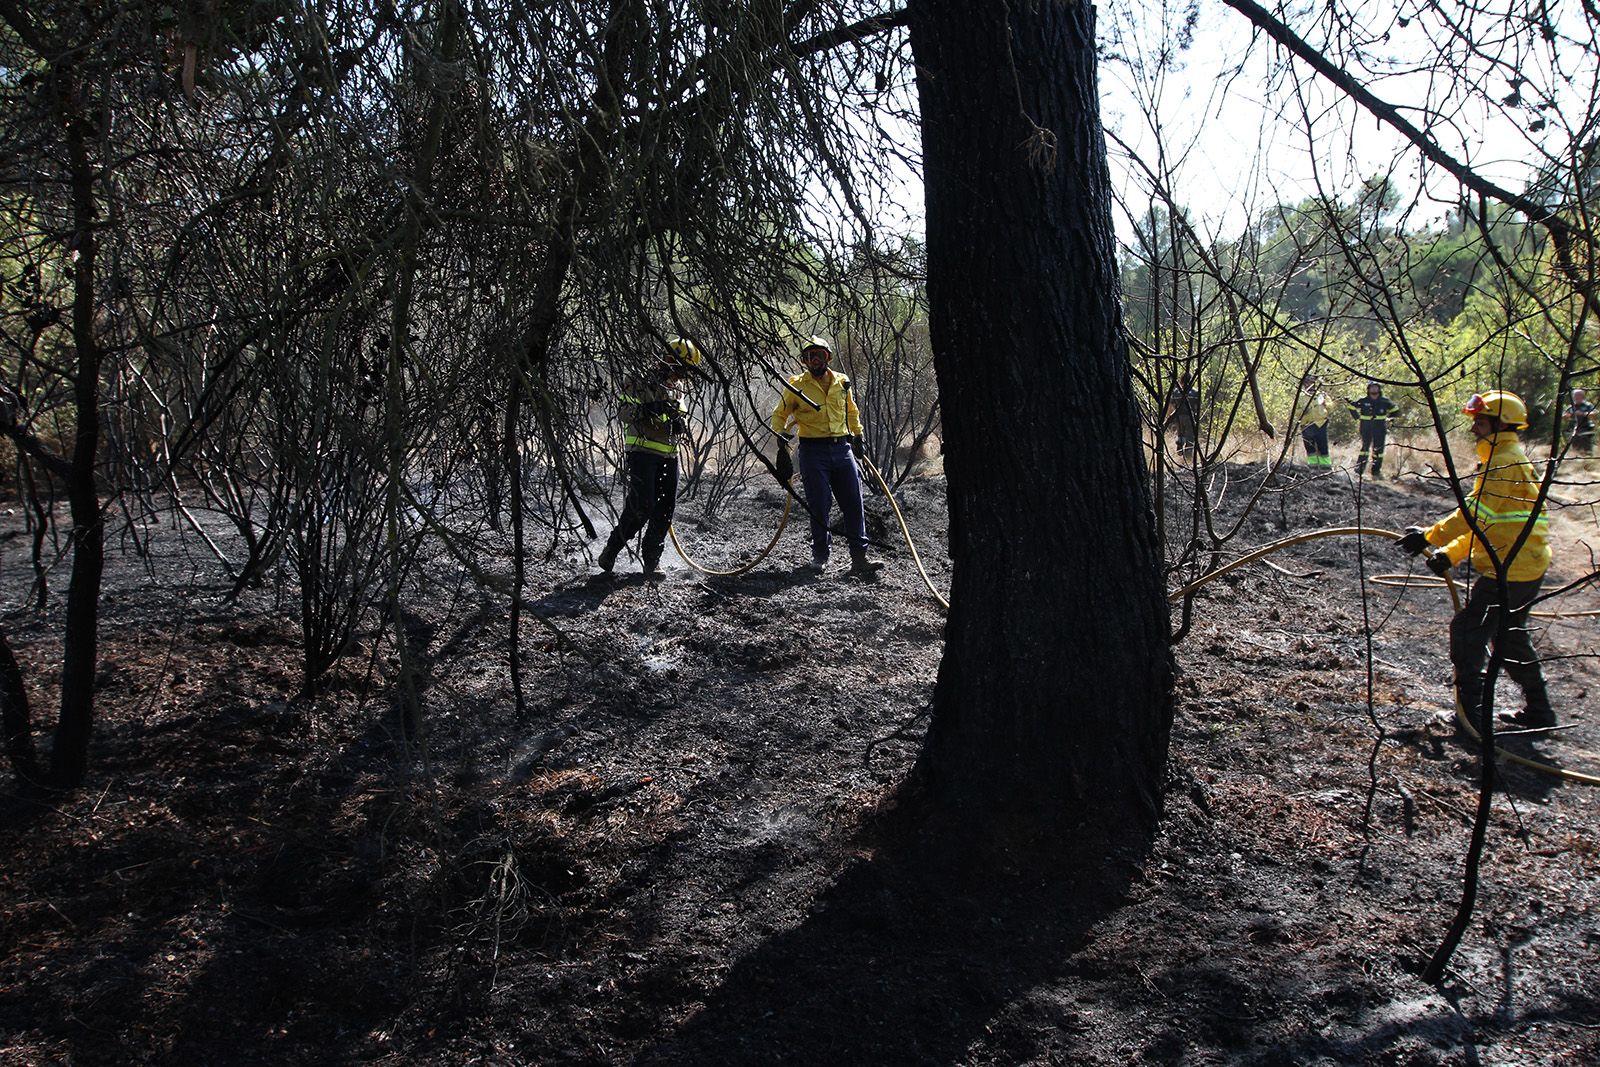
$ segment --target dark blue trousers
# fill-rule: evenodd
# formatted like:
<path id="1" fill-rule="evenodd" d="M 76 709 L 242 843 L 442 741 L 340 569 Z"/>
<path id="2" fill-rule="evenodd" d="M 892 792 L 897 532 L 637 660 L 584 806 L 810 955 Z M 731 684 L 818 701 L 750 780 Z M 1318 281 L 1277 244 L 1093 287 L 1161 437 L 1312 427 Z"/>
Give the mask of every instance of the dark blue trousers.
<path id="1" fill-rule="evenodd" d="M 828 524 L 833 500 L 837 499 L 842 515 L 847 539 L 853 552 L 864 552 L 868 545 L 859 470 L 848 441 L 799 438 L 798 466 L 811 514 L 812 549 L 814 557 L 825 560 L 829 555 L 830 535 Z"/>
<path id="2" fill-rule="evenodd" d="M 1361 421 L 1360 426 L 1361 448 L 1358 455 L 1357 466 L 1358 475 L 1365 472 L 1370 454 L 1372 461 L 1372 472 L 1375 478 L 1380 476 L 1385 452 L 1387 423 L 1379 421 Z"/>

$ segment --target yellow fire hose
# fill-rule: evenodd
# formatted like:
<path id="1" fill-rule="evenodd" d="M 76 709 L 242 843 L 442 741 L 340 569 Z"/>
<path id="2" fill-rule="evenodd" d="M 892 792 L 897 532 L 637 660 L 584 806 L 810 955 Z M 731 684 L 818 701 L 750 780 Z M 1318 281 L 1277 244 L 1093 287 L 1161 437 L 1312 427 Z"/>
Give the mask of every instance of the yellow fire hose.
<path id="1" fill-rule="evenodd" d="M 689 567 L 706 575 L 721 577 L 739 576 L 751 570 L 765 559 L 776 545 L 787 524 L 794 498 L 792 489 L 786 484 L 783 511 L 776 529 L 771 539 L 758 555 L 743 565 L 731 570 L 718 570 L 706 567 L 692 558 L 682 545 L 677 535 L 675 526 L 669 525 L 668 534 L 676 551 Z"/>
<path id="2" fill-rule="evenodd" d="M 940 593 L 929 578 L 903 515 L 893 494 L 879 470 L 871 460 L 863 456 L 862 461 L 879 486 L 892 508 L 919 574 L 930 592 L 943 608 L 948 611 L 950 607 L 948 599 Z"/>
<path id="3" fill-rule="evenodd" d="M 724 571 L 709 568 L 695 561 L 683 547 L 673 526 L 669 526 L 669 535 L 678 554 L 692 569 L 711 576 L 726 577 L 742 575 L 755 567 L 771 553 L 786 526 L 794 499 L 793 491 L 786 482 L 786 493 L 782 517 L 772 538 L 760 554 L 739 568 Z M 928 589 L 945 610 L 949 609 L 949 602 L 934 586 L 926 571 L 904 517 L 893 494 L 879 470 L 871 460 L 863 456 L 862 463 L 875 480 L 893 509 L 904 538 L 917 569 Z"/>
<path id="4" fill-rule="evenodd" d="M 1262 546 L 1204 575 L 1169 594 L 1169 602 L 1176 601 L 1208 583 L 1250 563 L 1292 546 L 1328 537 L 1369 535 L 1398 541 L 1403 535 L 1385 528 L 1337 527 L 1295 535 Z M 793 492 L 786 483 L 784 510 L 776 531 L 766 547 L 753 559 L 739 568 L 723 571 L 707 568 L 691 558 L 680 542 L 673 527 L 668 530 L 675 548 L 689 567 L 706 574 L 723 577 L 738 576 L 751 570 L 770 554 L 786 526 L 793 502 Z M 862 462 L 889 501 L 920 576 L 931 593 L 946 611 L 950 606 L 948 599 L 940 593 L 929 578 L 900 507 L 880 471 L 870 459 L 862 456 Z M 1525 757 L 1496 745 L 1494 757 L 1575 783 L 1600 786 L 1600 776 L 1575 771 Z M 1442 581 L 1450 593 L 1454 609 L 1461 610 L 1460 590 L 1452 576 L 1435 579 L 1412 575 L 1379 574 L 1368 579 L 1375 584 L 1412 588 L 1435 587 Z M 1481 736 L 1461 705 L 1459 692 L 1454 692 L 1456 721 L 1473 740 L 1481 740 Z M 1600 612 L 1584 611 L 1569 613 L 1529 613 L 1539 618 L 1590 617 Z"/>
<path id="5" fill-rule="evenodd" d="M 1393 531 L 1373 528 L 1343 527 L 1321 530 L 1288 537 L 1261 547 L 1199 578 L 1169 595 L 1169 601 L 1175 601 L 1213 580 L 1249 563 L 1293 545 L 1328 537 L 1369 535 L 1398 540 L 1403 536 Z M 1510 762 L 1575 783 L 1600 786 L 1600 777 L 1534 760 L 1495 746 L 1495 758 Z M 1368 579 L 1378 584 L 1401 585 L 1411 587 L 1436 586 L 1438 582 L 1407 575 L 1378 575 Z M 1456 721 L 1474 741 L 1481 740 L 1481 736 L 1463 708 L 1458 691 L 1454 693 Z M 1455 610 L 1460 610 L 1460 593 L 1453 577 L 1447 575 L 1442 580 L 1449 590 Z M 1573 613 L 1535 613 L 1547 618 L 1589 616 L 1592 612 Z"/>

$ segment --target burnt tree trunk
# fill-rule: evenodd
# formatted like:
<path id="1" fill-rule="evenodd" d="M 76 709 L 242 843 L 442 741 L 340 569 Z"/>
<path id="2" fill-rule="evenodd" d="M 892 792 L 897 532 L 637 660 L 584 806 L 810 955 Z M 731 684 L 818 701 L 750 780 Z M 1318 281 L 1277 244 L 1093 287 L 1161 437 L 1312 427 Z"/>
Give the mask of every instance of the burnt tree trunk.
<path id="1" fill-rule="evenodd" d="M 915 778 L 935 825 L 954 840 L 1017 856 L 1098 858 L 1145 843 L 1158 817 L 1171 720 L 1172 659 L 1140 423 L 1123 338 L 1111 215 L 1112 200 L 1097 98 L 1093 9 L 1086 3 L 920 0 L 910 8 L 922 108 L 931 332 L 943 408 L 953 564 L 952 605 L 927 738 Z"/>
<path id="2" fill-rule="evenodd" d="M 3 725 L 7 754 L 15 774 L 25 783 L 36 785 L 42 781 L 32 734 L 31 713 L 21 667 L 4 633 L 0 631 L 0 721 Z"/>
<path id="3" fill-rule="evenodd" d="M 90 156 L 90 143 L 95 134 L 89 104 L 80 98 L 75 74 L 66 75 L 64 96 L 72 110 L 64 118 L 72 194 L 75 253 L 72 334 L 76 351 L 74 373 L 74 440 L 67 480 L 73 559 L 66 611 L 59 718 L 51 754 L 51 779 L 61 788 L 77 787 L 86 776 L 94 710 L 99 598 L 104 556 L 104 520 L 96 474 L 100 430 L 99 387 L 101 356 L 97 334 L 98 301 L 96 292 L 97 208 L 94 187 L 97 174 Z"/>

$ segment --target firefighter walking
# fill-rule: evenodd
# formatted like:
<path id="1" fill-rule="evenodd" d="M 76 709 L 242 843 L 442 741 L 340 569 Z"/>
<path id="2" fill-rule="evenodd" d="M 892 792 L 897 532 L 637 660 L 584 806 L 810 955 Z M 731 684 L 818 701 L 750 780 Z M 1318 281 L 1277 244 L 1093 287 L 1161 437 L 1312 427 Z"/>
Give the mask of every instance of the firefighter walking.
<path id="1" fill-rule="evenodd" d="M 687 409 L 680 392 L 690 369 L 701 364 L 701 350 L 691 341 L 675 337 L 649 369 L 625 382 L 618 396 L 618 417 L 623 425 L 624 458 L 626 490 L 623 510 L 597 560 L 603 572 L 610 574 L 620 551 L 642 528 L 645 532 L 641 546 L 642 571 L 646 577 L 657 578 L 665 540 L 673 518 L 679 474 L 677 441 L 687 430 Z"/>
<path id="2" fill-rule="evenodd" d="M 1529 729 L 1553 728 L 1556 721 L 1528 628 L 1529 611 L 1551 561 L 1547 517 L 1533 514 L 1540 483 L 1520 443 L 1518 432 L 1528 425 L 1527 407 L 1516 394 L 1498 390 L 1472 396 L 1462 410 L 1473 417 L 1471 432 L 1476 441 L 1478 473 L 1465 505 L 1426 529 L 1411 526 L 1397 545 L 1414 556 L 1436 546 L 1426 563 L 1430 570 L 1441 576 L 1468 558 L 1477 574 L 1464 605 L 1450 623 L 1450 651 L 1457 691 L 1464 711 L 1481 725 L 1484 721 L 1485 669 L 1491 644 L 1500 655 L 1506 672 L 1524 692 L 1525 708 L 1517 714 L 1502 717 L 1509 725 Z M 1505 566 L 1506 598 L 1503 605 L 1494 560 Z"/>

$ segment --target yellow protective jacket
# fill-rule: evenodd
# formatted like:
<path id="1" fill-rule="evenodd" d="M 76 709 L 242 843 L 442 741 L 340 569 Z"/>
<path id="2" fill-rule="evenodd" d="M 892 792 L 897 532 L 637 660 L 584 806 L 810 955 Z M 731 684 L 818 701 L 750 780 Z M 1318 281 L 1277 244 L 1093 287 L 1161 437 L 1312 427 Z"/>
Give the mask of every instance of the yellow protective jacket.
<path id="1" fill-rule="evenodd" d="M 823 438 L 861 435 L 863 431 L 849 376 L 830 369 L 819 379 L 808 371 L 789 379 L 790 389 L 781 390 L 779 401 L 771 416 L 771 427 L 776 434 L 785 435 L 792 420 L 800 438 Z M 811 401 L 811 405 L 796 395 L 795 389 Z"/>
<path id="2" fill-rule="evenodd" d="M 1538 480 L 1515 432 L 1502 431 L 1476 443 L 1480 469 L 1466 503 L 1466 509 L 1457 509 L 1424 532 L 1430 544 L 1442 547 L 1454 565 L 1469 557 L 1479 574 L 1494 575 L 1490 546 L 1503 562 L 1530 519 L 1539 488 Z M 1552 560 L 1548 540 L 1548 520 L 1542 508 L 1530 533 L 1507 568 L 1508 581 L 1532 581 L 1543 576 Z M 1487 544 L 1473 533 L 1465 514 L 1470 513 L 1487 540 Z"/>
<path id="3" fill-rule="evenodd" d="M 1329 418 L 1331 403 L 1327 393 L 1318 392 L 1309 400 L 1301 420 L 1302 426 L 1325 426 Z"/>
<path id="4" fill-rule="evenodd" d="M 669 457 L 677 454 L 676 440 L 682 431 L 687 412 L 681 397 L 657 376 L 644 375 L 628 380 L 618 393 L 618 416 L 623 425 L 624 451 L 631 453 L 642 453 Z"/>

